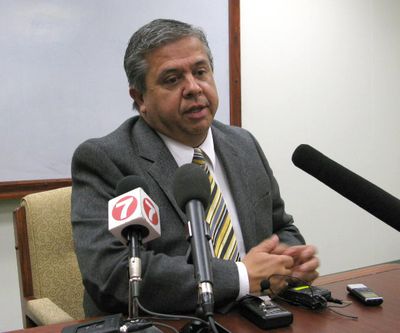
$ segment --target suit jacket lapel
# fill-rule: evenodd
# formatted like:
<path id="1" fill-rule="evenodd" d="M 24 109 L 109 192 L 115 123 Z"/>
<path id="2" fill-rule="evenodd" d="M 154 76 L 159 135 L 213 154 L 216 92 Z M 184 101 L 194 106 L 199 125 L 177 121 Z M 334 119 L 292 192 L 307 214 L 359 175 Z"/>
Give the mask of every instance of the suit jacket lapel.
<path id="1" fill-rule="evenodd" d="M 134 139 L 137 143 L 138 151 L 139 156 L 147 163 L 147 170 L 148 174 L 160 187 L 167 197 L 171 204 L 181 217 L 183 224 L 187 221 L 186 217 L 177 205 L 172 191 L 174 175 L 178 167 L 176 162 L 162 140 L 153 129 L 148 126 L 142 118 L 140 118 L 135 129 Z"/>
<path id="2" fill-rule="evenodd" d="M 254 244 L 255 235 L 256 231 L 254 227 L 254 216 L 249 208 L 253 206 L 251 200 L 252 186 L 245 175 L 246 166 L 245 163 L 246 159 L 242 157 L 247 155 L 245 151 L 231 140 L 231 137 L 226 135 L 220 130 L 214 126 L 212 127 L 215 150 L 222 164 L 230 186 L 230 188 L 235 204 L 246 250 L 247 252 Z"/>

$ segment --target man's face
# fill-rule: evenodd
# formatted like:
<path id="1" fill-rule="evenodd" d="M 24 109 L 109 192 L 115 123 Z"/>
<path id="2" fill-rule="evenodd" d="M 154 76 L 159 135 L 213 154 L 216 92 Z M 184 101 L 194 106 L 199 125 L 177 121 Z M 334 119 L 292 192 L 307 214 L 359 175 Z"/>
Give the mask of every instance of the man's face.
<path id="1" fill-rule="evenodd" d="M 146 77 L 146 90 L 143 94 L 134 89 L 129 90 L 131 95 L 139 106 L 139 111 L 146 122 L 154 129 L 165 135 L 182 143 L 194 147 L 199 145 L 204 141 L 217 109 L 218 105 L 218 96 L 210 63 L 204 47 L 200 40 L 194 37 L 186 37 L 156 49 L 148 54 L 146 58 L 149 67 Z"/>

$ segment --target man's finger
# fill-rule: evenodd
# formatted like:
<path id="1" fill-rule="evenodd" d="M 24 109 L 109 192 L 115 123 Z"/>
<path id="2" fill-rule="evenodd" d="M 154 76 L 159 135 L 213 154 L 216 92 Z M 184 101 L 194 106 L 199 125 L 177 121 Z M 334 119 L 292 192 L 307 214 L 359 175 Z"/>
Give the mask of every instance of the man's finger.
<path id="1" fill-rule="evenodd" d="M 263 241 L 258 245 L 256 247 L 257 251 L 260 251 L 270 253 L 277 247 L 279 243 L 279 239 L 277 235 L 274 234 L 269 238 Z"/>
<path id="2" fill-rule="evenodd" d="M 319 259 L 316 257 L 314 257 L 312 258 L 306 262 L 305 262 L 299 266 L 298 265 L 298 270 L 303 272 L 312 271 L 316 270 L 319 266 Z"/>

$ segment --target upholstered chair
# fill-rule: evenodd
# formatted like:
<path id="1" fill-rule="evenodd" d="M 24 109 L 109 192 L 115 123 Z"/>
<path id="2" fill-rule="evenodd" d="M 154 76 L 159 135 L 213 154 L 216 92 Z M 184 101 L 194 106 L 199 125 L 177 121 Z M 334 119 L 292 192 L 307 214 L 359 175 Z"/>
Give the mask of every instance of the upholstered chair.
<path id="1" fill-rule="evenodd" d="M 20 206 L 14 212 L 14 225 L 20 285 L 22 310 L 24 323 L 24 327 L 29 327 L 70 321 L 84 318 L 82 301 L 83 297 L 83 285 L 74 249 L 70 219 L 71 211 L 71 187 L 67 187 L 28 195 L 23 198 Z"/>

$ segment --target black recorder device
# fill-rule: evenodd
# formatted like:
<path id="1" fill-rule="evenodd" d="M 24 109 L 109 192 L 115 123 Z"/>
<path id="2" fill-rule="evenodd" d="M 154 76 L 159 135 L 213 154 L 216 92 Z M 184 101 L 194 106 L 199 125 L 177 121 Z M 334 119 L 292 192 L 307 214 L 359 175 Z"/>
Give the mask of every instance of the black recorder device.
<path id="1" fill-rule="evenodd" d="M 301 286 L 291 287 L 282 292 L 279 296 L 287 302 L 294 305 L 304 306 L 313 309 L 312 310 L 325 308 L 329 299 L 331 299 L 331 292 L 324 288 L 306 285 L 299 285 Z"/>
<path id="2" fill-rule="evenodd" d="M 268 296 L 256 296 L 248 295 L 239 300 L 239 313 L 247 319 L 262 329 L 270 329 L 288 326 L 293 322 L 293 314 L 287 310 L 272 302 Z"/>
<path id="3" fill-rule="evenodd" d="M 111 315 L 107 316 L 87 322 L 80 323 L 69 326 L 63 328 L 61 332 L 64 333 L 115 333 L 120 332 L 120 328 L 123 322 L 122 318 L 122 314 L 117 314 L 115 315 Z"/>

